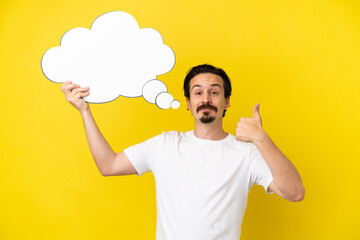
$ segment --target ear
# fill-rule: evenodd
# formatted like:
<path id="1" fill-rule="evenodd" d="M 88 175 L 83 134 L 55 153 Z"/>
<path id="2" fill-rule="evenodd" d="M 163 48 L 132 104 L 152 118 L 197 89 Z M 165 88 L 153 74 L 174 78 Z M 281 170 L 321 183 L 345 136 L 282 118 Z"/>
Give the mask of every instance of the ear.
<path id="1" fill-rule="evenodd" d="M 230 97 L 229 97 L 225 99 L 225 109 L 224 107 L 225 111 L 229 106 L 230 108 Z"/>
<path id="2" fill-rule="evenodd" d="M 187 109 L 188 111 L 190 108 L 190 102 L 189 98 L 186 97 Z"/>

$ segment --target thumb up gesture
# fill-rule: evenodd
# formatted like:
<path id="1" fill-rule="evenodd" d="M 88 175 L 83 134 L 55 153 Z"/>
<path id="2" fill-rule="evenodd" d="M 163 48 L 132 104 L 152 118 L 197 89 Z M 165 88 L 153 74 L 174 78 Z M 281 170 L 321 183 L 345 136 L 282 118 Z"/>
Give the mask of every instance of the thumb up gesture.
<path id="1" fill-rule="evenodd" d="M 253 109 L 253 116 L 252 118 L 248 118 L 242 117 L 238 123 L 237 122 L 236 134 L 236 138 L 238 141 L 251 142 L 255 143 L 257 141 L 261 141 L 264 137 L 266 134 L 262 127 L 262 120 L 260 116 L 259 109 L 260 104 L 256 104 Z"/>

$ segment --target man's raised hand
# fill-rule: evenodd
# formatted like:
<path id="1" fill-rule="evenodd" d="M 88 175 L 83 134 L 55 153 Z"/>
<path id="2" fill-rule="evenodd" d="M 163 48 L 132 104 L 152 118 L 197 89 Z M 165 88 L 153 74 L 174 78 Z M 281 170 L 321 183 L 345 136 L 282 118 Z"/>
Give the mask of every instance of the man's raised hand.
<path id="1" fill-rule="evenodd" d="M 65 95 L 65 99 L 75 107 L 82 114 L 84 111 L 89 109 L 89 105 L 81 98 L 87 96 L 91 93 L 89 91 L 90 87 L 85 87 L 81 88 L 80 85 L 74 84 L 70 81 L 69 81 L 62 83 L 61 89 L 64 93 Z"/>
<path id="2" fill-rule="evenodd" d="M 263 140 L 264 136 L 266 136 L 266 134 L 262 127 L 262 120 L 260 116 L 259 109 L 260 104 L 256 104 L 254 107 L 253 112 L 253 117 L 251 118 L 247 118 L 243 117 L 239 119 L 241 120 L 237 123 L 236 134 L 236 138 L 238 141 L 251 142 L 256 143 L 254 142 Z"/>

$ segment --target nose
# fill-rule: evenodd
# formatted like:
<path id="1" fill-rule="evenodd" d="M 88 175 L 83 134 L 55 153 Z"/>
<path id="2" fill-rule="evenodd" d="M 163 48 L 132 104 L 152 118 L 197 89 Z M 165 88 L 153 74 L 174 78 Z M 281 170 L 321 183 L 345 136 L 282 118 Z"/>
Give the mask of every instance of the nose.
<path id="1" fill-rule="evenodd" d="M 211 99 L 208 93 L 204 93 L 203 95 L 202 102 L 203 104 L 207 104 L 211 103 Z"/>

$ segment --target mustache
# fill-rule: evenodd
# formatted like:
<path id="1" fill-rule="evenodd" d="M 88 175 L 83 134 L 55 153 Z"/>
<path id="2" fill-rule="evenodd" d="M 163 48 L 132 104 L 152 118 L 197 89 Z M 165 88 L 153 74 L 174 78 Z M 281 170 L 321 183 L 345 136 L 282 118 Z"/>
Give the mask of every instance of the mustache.
<path id="1" fill-rule="evenodd" d="M 211 109 L 215 111 L 216 113 L 218 111 L 217 107 L 211 105 L 207 103 L 208 104 L 204 104 L 200 106 L 196 109 L 197 113 L 202 109 L 207 109 L 205 108 L 210 109 Z"/>

